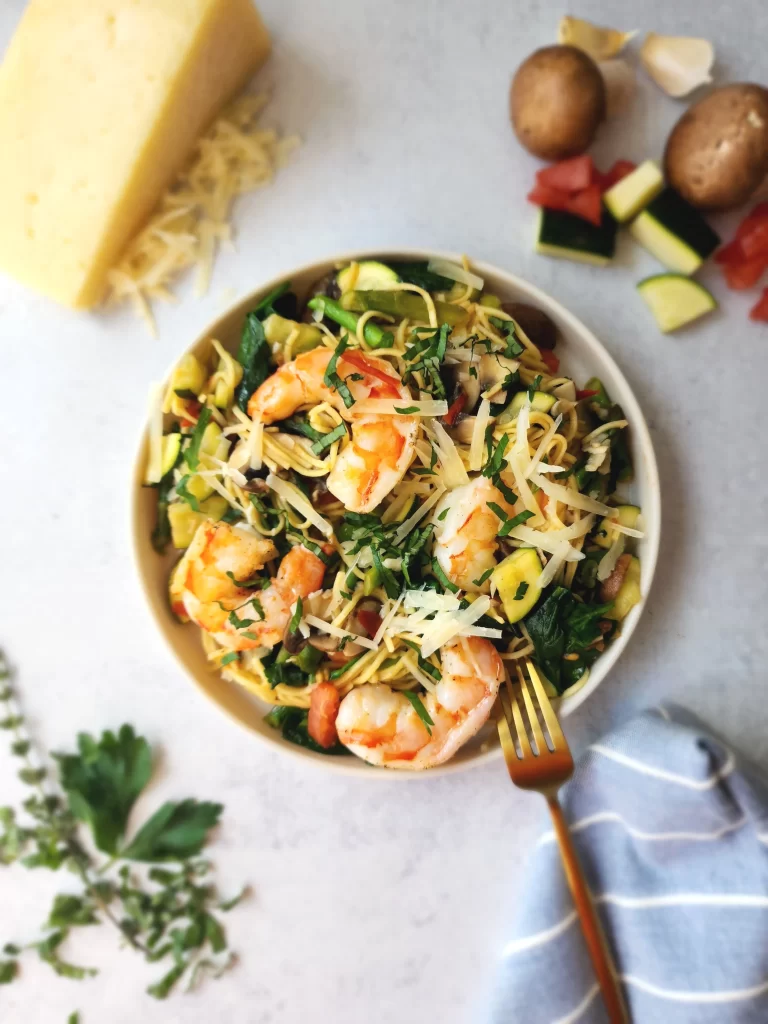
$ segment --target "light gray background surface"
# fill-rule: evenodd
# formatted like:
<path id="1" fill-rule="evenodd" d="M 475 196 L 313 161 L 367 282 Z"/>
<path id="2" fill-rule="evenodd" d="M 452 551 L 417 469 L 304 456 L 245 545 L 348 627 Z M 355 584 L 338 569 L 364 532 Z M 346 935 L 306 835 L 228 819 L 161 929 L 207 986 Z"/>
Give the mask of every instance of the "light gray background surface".
<path id="1" fill-rule="evenodd" d="M 101 967 L 98 978 L 81 984 L 55 978 L 30 959 L 22 982 L 0 990 L 2 1024 L 61 1024 L 79 1007 L 83 1024 L 228 1021 L 441 1024 L 476 1021 L 543 813 L 538 799 L 513 790 L 500 764 L 413 785 L 346 780 L 278 755 L 222 718 L 184 679 L 152 624 L 134 576 L 129 538 L 129 480 L 148 386 L 228 300 L 298 263 L 351 247 L 405 245 L 461 250 L 509 269 L 550 292 L 593 329 L 622 367 L 645 409 L 659 459 L 663 489 L 663 541 L 656 584 L 636 635 L 613 674 L 567 727 L 577 749 L 642 707 L 667 699 L 685 703 L 764 763 L 768 763 L 765 699 L 768 486 L 765 454 L 768 329 L 746 319 L 753 296 L 730 294 L 710 270 L 722 311 L 673 339 L 659 335 L 633 286 L 658 266 L 625 239 L 616 266 L 605 270 L 546 260 L 532 254 L 533 208 L 524 201 L 538 164 L 517 146 L 507 122 L 507 92 L 512 71 L 533 48 L 553 42 L 561 8 L 549 3 L 262 0 L 276 50 L 263 79 L 276 85 L 269 118 L 304 138 L 304 145 L 271 189 L 248 196 L 236 208 L 237 252 L 220 255 L 209 296 L 159 310 L 160 340 L 150 340 L 130 315 L 73 314 L 0 279 L 2 502 L 0 506 L 0 642 L 15 665 L 34 732 L 48 748 L 68 747 L 78 729 L 97 730 L 129 720 L 164 749 L 161 777 L 141 808 L 151 811 L 166 797 L 192 795 L 223 800 L 227 808 L 215 852 L 225 890 L 250 879 L 255 897 L 230 916 L 230 935 L 243 963 L 226 980 L 160 1005 L 142 993 L 150 973 L 104 926 L 79 939 L 72 958 Z M 732 5 L 651 3 L 638 7 L 585 0 L 578 13 L 619 27 L 703 35 L 717 42 L 717 80 L 757 80 L 764 71 L 768 13 L 762 0 Z M 665 97 L 641 74 L 632 113 L 604 130 L 595 153 L 602 162 L 658 156 L 682 105 Z M 54 891 L 69 880 L 14 868 L 0 874 L 0 941 L 31 939 Z M 0 753 L 0 804 L 18 796 L 11 759 Z M 19 19 L 21 0 L 0 4 L 0 50 Z"/>

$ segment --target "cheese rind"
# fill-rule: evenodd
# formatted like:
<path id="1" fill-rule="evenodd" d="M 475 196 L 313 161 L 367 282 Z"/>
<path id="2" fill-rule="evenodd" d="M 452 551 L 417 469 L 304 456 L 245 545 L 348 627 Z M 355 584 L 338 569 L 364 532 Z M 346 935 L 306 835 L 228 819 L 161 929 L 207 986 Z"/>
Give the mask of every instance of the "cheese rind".
<path id="1" fill-rule="evenodd" d="M 226 101 L 238 91 L 268 56 L 271 40 L 251 0 L 31 0 L 0 68 L 0 268 L 36 290 L 66 305 L 89 308 L 102 298 L 106 274 L 156 204 L 162 192 L 189 157 L 200 135 Z"/>

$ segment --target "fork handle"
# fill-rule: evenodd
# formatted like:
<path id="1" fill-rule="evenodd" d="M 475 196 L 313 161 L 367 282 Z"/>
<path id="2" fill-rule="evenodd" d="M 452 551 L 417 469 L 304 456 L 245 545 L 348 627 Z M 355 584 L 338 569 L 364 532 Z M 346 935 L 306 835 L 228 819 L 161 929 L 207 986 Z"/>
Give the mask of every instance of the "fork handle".
<path id="1" fill-rule="evenodd" d="M 556 797 L 552 796 L 547 798 L 567 880 L 579 917 L 583 934 L 611 1024 L 624 1024 L 627 1016 L 622 997 L 615 976 L 608 947 L 585 881 L 562 809 Z"/>

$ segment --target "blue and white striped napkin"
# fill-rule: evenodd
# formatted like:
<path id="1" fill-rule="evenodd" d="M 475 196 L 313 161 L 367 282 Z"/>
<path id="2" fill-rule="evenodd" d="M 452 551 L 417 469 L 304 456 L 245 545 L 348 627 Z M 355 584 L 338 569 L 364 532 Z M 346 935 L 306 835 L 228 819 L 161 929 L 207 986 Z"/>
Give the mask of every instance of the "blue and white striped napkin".
<path id="1" fill-rule="evenodd" d="M 661 708 L 646 712 L 588 750 L 562 795 L 564 809 L 615 960 L 632 1021 L 636 1024 L 766 1024 L 768 1020 L 768 786 L 728 748 L 708 734 L 690 713 L 678 708 Z M 523 890 L 515 931 L 503 952 L 490 1020 L 497 1024 L 603 1024 L 607 1020 L 562 868 L 552 830 L 545 832 L 535 850 Z"/>

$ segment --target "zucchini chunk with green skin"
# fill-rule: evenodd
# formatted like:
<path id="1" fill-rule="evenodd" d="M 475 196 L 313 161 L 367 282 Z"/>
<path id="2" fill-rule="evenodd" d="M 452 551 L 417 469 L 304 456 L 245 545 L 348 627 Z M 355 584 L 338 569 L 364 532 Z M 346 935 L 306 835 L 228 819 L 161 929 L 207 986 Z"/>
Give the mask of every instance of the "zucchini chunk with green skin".
<path id="1" fill-rule="evenodd" d="M 171 531 L 171 538 L 173 546 L 178 549 L 186 549 L 190 544 L 200 524 L 210 519 L 218 522 L 227 512 L 229 504 L 225 498 L 219 495 L 213 495 L 201 503 L 199 512 L 195 512 L 190 505 L 185 502 L 172 502 L 168 508 L 168 515 Z"/>
<path id="2" fill-rule="evenodd" d="M 611 520 L 616 521 L 621 525 L 632 529 L 636 529 L 641 510 L 638 506 L 630 505 L 621 505 L 616 508 L 616 515 L 609 517 L 604 517 L 597 529 L 594 539 L 596 544 L 605 549 L 609 549 L 617 537 L 617 532 L 611 527 Z"/>
<path id="3" fill-rule="evenodd" d="M 160 450 L 160 470 L 157 474 L 149 459 L 145 476 L 145 486 L 156 486 L 159 479 L 163 478 L 176 464 L 181 446 L 182 437 L 180 433 L 175 432 L 162 436 Z"/>
<path id="4" fill-rule="evenodd" d="M 206 426 L 202 436 L 199 450 L 201 454 L 210 455 L 222 461 L 226 461 L 229 453 L 229 443 L 218 424 L 211 422 Z M 205 478 L 196 473 L 191 476 L 186 485 L 188 492 L 200 501 L 204 500 L 213 494 L 214 488 Z"/>
<path id="5" fill-rule="evenodd" d="M 663 175 L 658 165 L 653 160 L 647 160 L 618 182 L 604 194 L 603 201 L 615 219 L 620 223 L 625 223 L 636 216 L 660 193 L 664 186 Z"/>
<path id="6" fill-rule="evenodd" d="M 661 331 L 667 333 L 678 329 L 717 308 L 717 302 L 708 290 L 699 283 L 684 275 L 671 273 L 656 275 L 645 279 L 637 285 L 637 290 L 650 309 Z"/>
<path id="7" fill-rule="evenodd" d="M 196 396 L 202 391 L 207 375 L 204 367 L 194 355 L 188 353 L 182 357 L 176 365 L 172 373 L 170 385 L 173 392 L 189 392 Z"/>
<path id="8" fill-rule="evenodd" d="M 274 312 L 263 321 L 264 334 L 274 354 L 282 352 L 288 339 L 295 329 L 298 328 L 298 333 L 292 345 L 291 353 L 293 357 L 318 347 L 322 342 L 322 331 L 312 324 L 302 323 L 282 317 Z"/>
<path id="9" fill-rule="evenodd" d="M 516 393 L 508 406 L 498 417 L 498 424 L 503 425 L 516 418 L 526 401 L 529 393 L 525 390 Z M 531 402 L 531 410 L 548 414 L 557 400 L 555 396 L 541 391 L 534 391 Z"/>
<path id="10" fill-rule="evenodd" d="M 641 565 L 638 557 L 632 556 L 625 576 L 620 589 L 614 601 L 613 607 L 605 613 L 605 618 L 622 621 L 633 607 L 639 603 L 642 597 L 640 586 Z"/>
<path id="11" fill-rule="evenodd" d="M 399 275 L 393 269 L 378 261 L 363 261 L 358 264 L 356 277 L 351 266 L 345 267 L 337 274 L 337 283 L 342 293 L 352 290 L 370 290 L 384 288 L 390 283 L 400 281 Z"/>
<path id="12" fill-rule="evenodd" d="M 608 211 L 604 209 L 600 228 L 590 222 L 567 212 L 543 208 L 540 212 L 540 217 L 537 235 L 536 251 L 545 255 L 603 266 L 610 262 L 614 256 L 617 227 L 617 223 Z"/>
<path id="13" fill-rule="evenodd" d="M 630 232 L 636 240 L 669 269 L 687 275 L 693 274 L 720 244 L 720 238 L 699 213 L 672 188 L 665 188 L 630 225 Z"/>
<path id="14" fill-rule="evenodd" d="M 536 550 L 532 548 L 520 548 L 500 563 L 494 571 L 491 578 L 500 596 L 508 621 L 513 624 L 525 617 L 532 609 L 542 594 L 537 582 L 543 568 Z"/>

